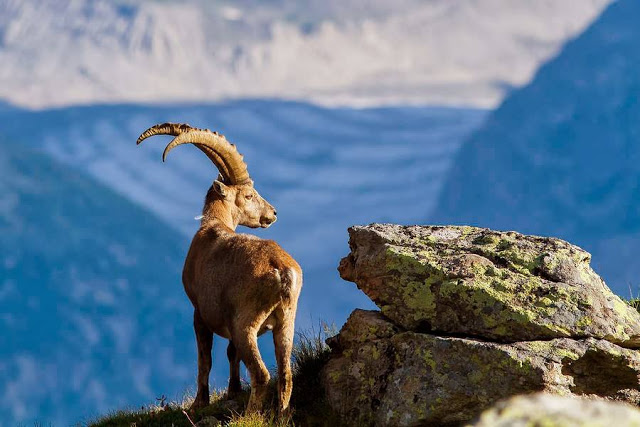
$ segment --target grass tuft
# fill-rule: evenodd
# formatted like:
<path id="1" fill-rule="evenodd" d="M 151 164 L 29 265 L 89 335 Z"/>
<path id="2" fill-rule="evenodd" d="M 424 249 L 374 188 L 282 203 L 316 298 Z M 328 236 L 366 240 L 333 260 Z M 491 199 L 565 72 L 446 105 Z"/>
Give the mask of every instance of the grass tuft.
<path id="1" fill-rule="evenodd" d="M 640 313 L 640 298 L 633 298 L 625 301 L 628 303 L 632 308 L 633 308 Z"/>
<path id="2" fill-rule="evenodd" d="M 257 413 L 250 414 L 237 414 L 233 416 L 225 426 L 228 427 L 286 427 L 291 426 L 291 420 L 287 419 L 279 420 L 275 415 L 271 414 L 266 415 Z"/>
<path id="3" fill-rule="evenodd" d="M 337 334 L 336 326 L 321 322 L 318 329 L 313 328 L 296 334 L 296 342 L 292 354 L 293 363 L 292 365 L 294 386 L 291 401 L 291 405 L 294 410 L 293 419 L 295 425 L 304 426 L 341 426 L 340 420 L 327 403 L 320 375 L 322 369 L 330 359 L 331 351 L 326 343 L 327 339 Z"/>
<path id="4" fill-rule="evenodd" d="M 629 299 L 622 299 L 626 302 L 633 308 L 640 313 L 640 293 L 637 289 L 636 294 L 634 297 L 633 287 L 631 283 L 629 283 L 631 282 L 627 283 L 629 291 Z"/>
<path id="5" fill-rule="evenodd" d="M 323 389 L 320 378 L 320 372 L 330 358 L 331 351 L 327 344 L 325 343 L 326 339 L 336 334 L 335 327 L 329 326 L 325 323 L 320 323 L 318 331 L 314 327 L 307 331 L 298 332 L 296 335 L 296 343 L 292 352 L 292 357 L 293 361 L 292 366 L 294 382 L 294 391 L 292 397 L 292 406 L 297 408 L 302 407 L 307 408 L 315 404 L 318 400 L 322 400 L 324 395 Z"/>

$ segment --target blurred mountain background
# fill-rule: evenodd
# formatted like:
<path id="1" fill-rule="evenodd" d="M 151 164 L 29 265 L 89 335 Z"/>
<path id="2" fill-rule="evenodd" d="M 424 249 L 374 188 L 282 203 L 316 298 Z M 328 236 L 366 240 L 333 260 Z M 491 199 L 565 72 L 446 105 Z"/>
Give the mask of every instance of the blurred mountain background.
<path id="1" fill-rule="evenodd" d="M 640 13 L 640 1 L 620 0 L 610 6 L 588 30 L 565 46 L 559 56 L 543 66 L 529 85 L 512 93 L 461 148 L 450 172 L 434 216 L 435 221 L 446 223 L 454 222 L 517 230 L 525 233 L 559 236 L 583 247 L 593 254 L 592 264 L 614 291 L 626 297 L 640 292 L 640 265 L 636 262 L 640 251 L 640 48 L 640 28 L 637 24 Z"/>
<path id="2" fill-rule="evenodd" d="M 77 420 L 74 415 L 84 407 L 100 411 L 131 403 L 131 399 L 148 400 L 152 391 L 170 384 L 180 384 L 189 374 L 190 355 L 178 349 L 191 346 L 188 323 L 183 321 L 188 312 L 181 303 L 182 293 L 174 281 L 181 269 L 181 258 L 187 247 L 183 238 L 154 216 L 85 175 L 70 169 L 38 151 L 2 140 L 0 144 L 0 245 L 2 249 L 0 291 L 0 320 L 3 332 L 0 336 L 0 410 L 2 425 L 16 425 L 17 420 L 38 420 L 62 424 Z"/>
<path id="3" fill-rule="evenodd" d="M 58 425 L 82 421 L 112 409 L 152 403 L 163 394 L 175 399 L 195 384 L 196 360 L 190 306 L 180 283 L 181 266 L 208 186 L 217 174 L 207 158 L 188 146 L 161 163 L 162 137 L 135 147 L 134 138 L 151 124 L 178 120 L 220 131 L 241 148 L 259 191 L 279 209 L 279 222 L 256 235 L 275 239 L 299 260 L 306 274 L 296 326 L 303 330 L 323 319 L 341 325 L 352 308 L 370 305 L 354 286 L 341 282 L 335 268 L 347 250 L 347 226 L 378 221 L 403 223 L 458 222 L 564 237 L 594 253 L 594 265 L 617 293 L 626 296 L 637 272 L 631 260 L 637 245 L 635 140 L 638 133 L 638 61 L 637 51 L 639 7 L 633 0 L 516 1 L 494 0 L 311 1 L 304 4 L 292 1 L 38 1 L 0 0 L 0 289 L 0 323 L 4 332 L 0 344 L 0 426 L 37 421 Z M 222 339 L 214 344 L 213 387 L 225 387 L 228 369 Z M 269 336 L 260 340 L 268 364 L 273 364 Z"/>

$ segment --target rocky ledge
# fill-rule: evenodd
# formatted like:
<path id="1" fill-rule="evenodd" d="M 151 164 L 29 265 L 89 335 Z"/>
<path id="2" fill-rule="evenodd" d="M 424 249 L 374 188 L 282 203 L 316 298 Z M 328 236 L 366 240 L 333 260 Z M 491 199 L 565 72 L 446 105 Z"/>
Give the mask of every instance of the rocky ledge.
<path id="1" fill-rule="evenodd" d="M 590 254 L 562 240 L 468 227 L 373 225 L 349 229 L 351 253 L 340 262 L 339 272 L 344 279 L 352 281 L 376 303 L 380 311 L 354 311 L 338 335 L 330 343 L 334 353 L 321 374 L 329 402 L 349 423 L 361 425 L 456 425 L 472 419 L 499 400 L 519 394 L 541 391 L 565 395 L 592 395 L 639 404 L 640 397 L 640 315 L 612 292 L 590 266 Z"/>

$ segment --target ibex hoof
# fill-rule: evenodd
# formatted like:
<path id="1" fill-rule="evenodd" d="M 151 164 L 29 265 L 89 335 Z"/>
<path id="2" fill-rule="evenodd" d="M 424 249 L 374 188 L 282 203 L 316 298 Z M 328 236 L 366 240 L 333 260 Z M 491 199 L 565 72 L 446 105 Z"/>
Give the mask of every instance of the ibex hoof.
<path id="1" fill-rule="evenodd" d="M 262 405 L 259 404 L 255 402 L 251 402 L 251 399 L 248 404 L 246 409 L 246 413 L 254 413 L 261 412 L 262 410 Z"/>
<path id="2" fill-rule="evenodd" d="M 291 408 L 289 407 L 284 408 L 280 407 L 278 411 L 278 417 L 281 419 L 286 419 L 284 420 L 291 418 L 292 414 Z"/>
<path id="3" fill-rule="evenodd" d="M 191 410 L 195 410 L 204 408 L 208 406 L 209 406 L 209 402 L 204 399 L 200 399 L 196 398 L 189 408 Z"/>

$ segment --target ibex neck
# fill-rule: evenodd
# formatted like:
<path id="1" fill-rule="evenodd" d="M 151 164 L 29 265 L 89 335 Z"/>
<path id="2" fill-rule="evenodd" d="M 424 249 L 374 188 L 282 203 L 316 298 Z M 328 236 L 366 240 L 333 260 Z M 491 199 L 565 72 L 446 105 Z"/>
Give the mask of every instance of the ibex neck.
<path id="1" fill-rule="evenodd" d="M 232 204 L 224 200 L 215 200 L 211 203 L 210 203 L 204 208 L 201 226 L 222 226 L 232 232 L 234 233 L 239 223 L 232 213 Z"/>

